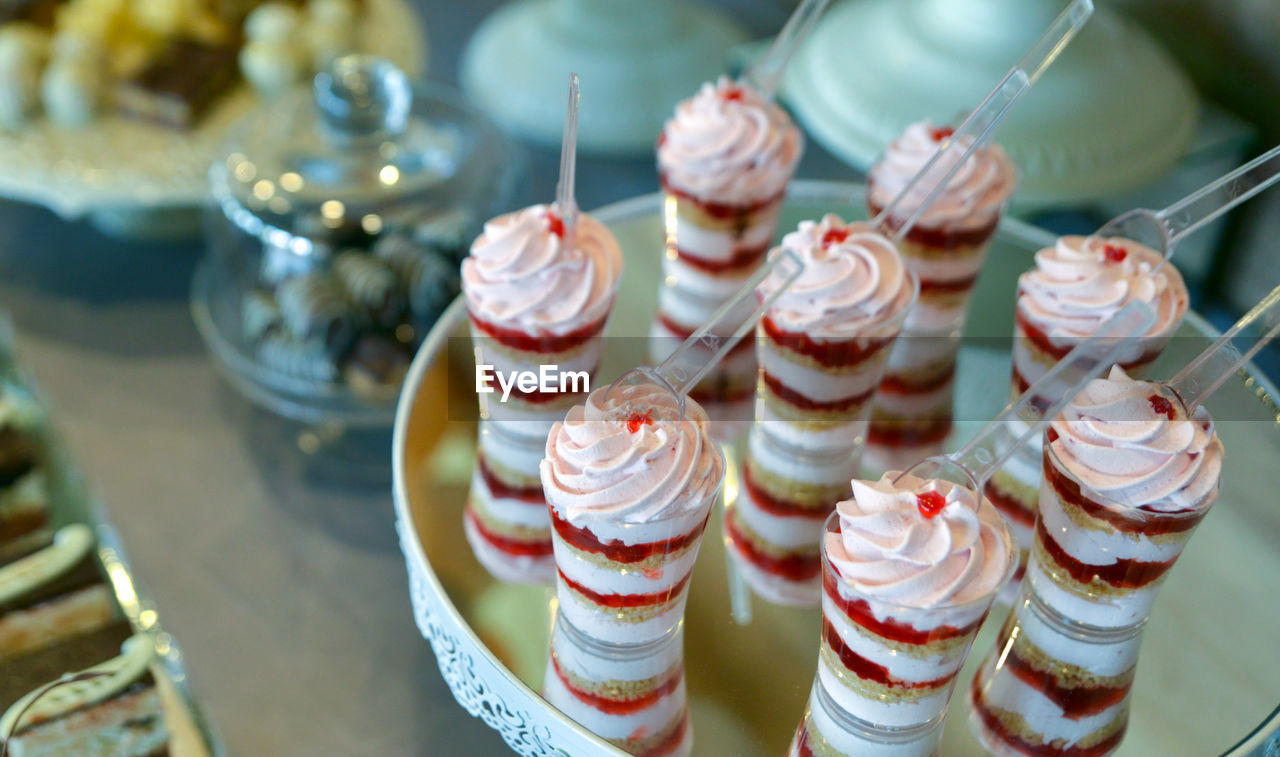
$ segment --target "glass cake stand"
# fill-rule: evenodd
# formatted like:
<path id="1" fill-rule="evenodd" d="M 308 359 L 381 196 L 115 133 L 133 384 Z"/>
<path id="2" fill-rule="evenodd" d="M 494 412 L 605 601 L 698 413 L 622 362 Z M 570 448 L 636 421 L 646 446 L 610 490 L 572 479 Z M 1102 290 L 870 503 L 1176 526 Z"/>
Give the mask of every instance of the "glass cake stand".
<path id="1" fill-rule="evenodd" d="M 1280 655 L 1276 654 L 1275 578 L 1280 575 L 1280 514 L 1271 491 L 1280 486 L 1280 415 L 1273 386 L 1260 375 L 1244 373 L 1209 402 L 1227 452 L 1222 497 L 1173 570 L 1146 633 L 1123 755 L 1280 755 Z M 475 560 L 463 536 L 462 515 L 473 463 L 477 429 L 474 363 L 462 301 L 454 302 L 421 347 L 401 396 L 395 428 L 393 458 L 397 525 L 408 568 L 412 604 L 420 630 L 432 645 L 445 679 L 462 707 L 498 731 L 522 755 L 625 754 L 583 729 L 539 696 L 550 628 L 552 589 L 499 583 Z M 754 598 L 752 623 L 739 627 L 731 617 L 720 518 L 712 516 L 695 571 L 685 624 L 686 671 L 697 755 L 783 755 L 804 710 L 818 657 L 820 612 L 772 606 Z M 1007 399 L 1016 275 L 1031 266 L 1033 252 L 1054 240 L 1047 232 L 1006 220 L 998 233 L 976 292 L 959 369 L 955 447 L 1001 409 Z M 593 214 L 615 232 L 625 253 L 627 286 L 621 288 L 609 331 L 610 338 L 600 375 L 606 381 L 642 358 L 649 320 L 655 308 L 662 236 L 661 199 L 656 193 L 612 205 Z M 792 183 L 780 228 L 791 229 L 801 220 L 834 211 L 847 218 L 864 216 L 861 185 L 800 181 Z M 1192 312 L 1152 373 L 1164 377 L 1203 348 L 1214 330 Z M 964 697 L 954 698 L 941 753 L 953 757 L 982 754 L 967 728 Z M 964 691 L 973 668 L 993 643 L 1007 611 L 997 606 L 979 636 L 956 691 Z M 736 497 L 736 472 L 730 469 L 725 496 Z"/>

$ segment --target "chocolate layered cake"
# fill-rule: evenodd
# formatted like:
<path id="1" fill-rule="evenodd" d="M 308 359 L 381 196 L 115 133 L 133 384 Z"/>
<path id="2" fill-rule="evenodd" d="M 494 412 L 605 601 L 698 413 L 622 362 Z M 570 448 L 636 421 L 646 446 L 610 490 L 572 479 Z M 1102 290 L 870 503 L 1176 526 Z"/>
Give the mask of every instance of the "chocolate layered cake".
<path id="1" fill-rule="evenodd" d="M 99 755 L 114 757 L 156 757 L 169 754 L 169 738 L 160 690 L 151 669 L 156 657 L 150 637 L 132 634 L 128 623 L 121 621 L 6 665 L 0 675 L 0 705 L 7 708 L 0 725 L 0 735 L 7 735 L 5 746 L 10 757 L 43 757 L 47 755 Z"/>
<path id="2" fill-rule="evenodd" d="M 7 671 L 18 658 L 108 625 L 117 615 L 111 590 L 103 576 L 94 555 L 92 530 L 83 524 L 73 524 L 54 533 L 47 530 L 37 531 L 14 540 L 0 548 L 0 667 Z"/>
<path id="3" fill-rule="evenodd" d="M 48 499 L 42 447 L 35 432 L 43 414 L 34 400 L 21 387 L 0 380 L 0 544 L 46 525 Z"/>

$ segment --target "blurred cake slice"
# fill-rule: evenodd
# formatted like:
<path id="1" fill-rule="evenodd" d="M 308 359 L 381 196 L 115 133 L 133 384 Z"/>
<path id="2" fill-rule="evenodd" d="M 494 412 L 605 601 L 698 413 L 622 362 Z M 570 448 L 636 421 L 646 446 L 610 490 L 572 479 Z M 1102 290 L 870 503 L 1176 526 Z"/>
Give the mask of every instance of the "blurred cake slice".
<path id="1" fill-rule="evenodd" d="M 56 645 L 68 639 L 96 631 L 110 624 L 117 616 L 111 589 L 105 580 L 94 556 L 92 529 L 82 524 L 72 524 L 54 533 L 44 530 L 28 534 L 0 547 L 0 691 L 7 690 L 10 669 L 19 664 L 22 656 Z M 0 705 L 6 704 L 0 695 Z"/>
<path id="2" fill-rule="evenodd" d="M 4 673 L 6 689 L 3 701 L 8 701 L 14 686 L 22 686 L 22 693 L 8 705 L 0 724 L 0 734 L 11 734 L 5 744 L 11 757 L 42 757 L 56 755 L 98 755 L 114 757 L 149 757 L 169 754 L 169 736 L 160 692 L 153 671 L 157 659 L 151 638 L 144 634 L 129 635 L 117 642 L 110 634 L 100 633 L 75 638 L 59 661 L 70 664 L 73 658 L 88 657 L 99 661 L 88 666 L 68 665 L 63 669 L 75 671 L 66 682 L 49 687 L 62 674 L 43 675 L 48 665 L 22 668 L 23 680 L 11 680 L 7 665 Z"/>
<path id="3" fill-rule="evenodd" d="M 17 386 L 7 382 L 0 382 L 0 544 L 46 525 L 48 500 L 45 474 L 42 462 L 42 446 L 34 432 L 42 416 L 39 406 L 27 393 Z"/>

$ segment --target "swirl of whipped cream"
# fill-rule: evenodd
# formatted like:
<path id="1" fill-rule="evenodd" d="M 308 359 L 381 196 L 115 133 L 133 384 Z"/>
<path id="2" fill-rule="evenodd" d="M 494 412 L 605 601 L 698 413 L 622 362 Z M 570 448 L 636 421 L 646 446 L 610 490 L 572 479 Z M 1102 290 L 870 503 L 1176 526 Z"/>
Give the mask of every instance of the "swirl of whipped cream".
<path id="1" fill-rule="evenodd" d="M 1071 474 L 1090 489 L 1122 505 L 1161 512 L 1179 511 L 1208 505 L 1206 497 L 1219 484 L 1224 450 L 1214 431 L 1212 419 L 1203 407 L 1197 408 L 1194 416 L 1188 419 L 1182 402 L 1159 384 L 1132 379 L 1117 365 L 1106 378 L 1093 380 L 1051 424 L 1058 438 L 1050 443 L 1059 461 Z"/>
<path id="2" fill-rule="evenodd" d="M 545 456 L 541 464 L 541 477 L 547 501 L 572 522 L 595 519 L 631 523 L 645 523 L 684 515 L 703 506 L 719 489 L 725 465 L 717 444 L 710 437 L 706 412 L 694 401 L 686 399 L 685 416 L 680 422 L 662 419 L 676 417 L 676 398 L 652 383 L 617 387 L 606 400 L 607 387 L 592 391 L 585 404 L 572 407 L 563 422 L 554 425 L 547 440 Z"/>
<path id="3" fill-rule="evenodd" d="M 915 224 L 922 228 L 942 228 L 954 230 L 982 227 L 997 221 L 1016 185 L 1016 172 L 1012 162 L 1000 146 L 993 144 L 977 149 L 965 162 Z M 880 161 L 872 167 L 869 176 L 870 204 L 877 209 L 886 207 L 937 152 L 951 130 L 935 128 L 929 120 L 910 124 L 901 135 L 890 143 Z M 921 205 L 938 182 L 925 179 L 916 184 L 894 213 L 903 219 Z"/>
<path id="4" fill-rule="evenodd" d="M 1147 335 L 1167 334 L 1181 322 L 1190 302 L 1184 282 L 1174 266 L 1166 265 L 1152 276 L 1152 271 L 1163 261 L 1162 254 L 1125 238 L 1069 235 L 1060 237 L 1054 246 L 1043 248 L 1035 254 L 1035 267 L 1019 276 L 1018 312 L 1030 323 L 1050 337 L 1087 338 L 1126 304 L 1134 300 L 1146 301 L 1156 312 L 1157 319 Z"/>
<path id="5" fill-rule="evenodd" d="M 906 308 L 915 291 L 904 263 L 894 244 L 867 223 L 847 224 L 836 214 L 827 214 L 819 221 L 802 221 L 796 230 L 783 237 L 781 246 L 770 253 L 770 258 L 784 250 L 795 253 L 804 267 L 801 275 L 769 309 L 769 318 L 782 329 L 824 338 L 850 338 L 861 334 L 870 322 L 879 321 Z M 761 283 L 757 290 L 763 297 L 772 294 L 781 284 L 781 276 L 775 273 Z"/>
<path id="6" fill-rule="evenodd" d="M 770 198 L 781 193 L 793 174 L 803 149 L 803 136 L 780 107 L 766 100 L 751 87 L 722 76 L 717 82 L 704 84 L 696 95 L 679 103 L 672 119 L 667 120 L 657 150 L 659 172 L 672 187 L 706 201 L 735 205 L 743 205 Z"/>
<path id="7" fill-rule="evenodd" d="M 535 333 L 566 334 L 603 318 L 611 307 L 622 270 L 621 249 L 609 229 L 586 213 L 578 213 L 573 245 L 566 246 L 561 238 L 562 226 L 554 206 L 536 205 L 489 220 L 462 264 L 462 284 L 471 315 L 485 321 Z"/>
<path id="8" fill-rule="evenodd" d="M 924 480 L 910 474 L 895 485 L 896 472 L 885 473 L 877 482 L 852 480 L 853 498 L 837 503 L 840 531 L 826 533 L 826 557 L 852 587 L 866 596 L 901 606 L 920 608 L 962 604 L 988 596 L 998 588 L 1008 572 L 1013 556 L 1010 539 L 1000 515 L 987 499 L 977 497 L 973 491 L 944 480 Z M 930 517 L 926 516 L 919 497 L 941 498 L 946 503 Z"/>

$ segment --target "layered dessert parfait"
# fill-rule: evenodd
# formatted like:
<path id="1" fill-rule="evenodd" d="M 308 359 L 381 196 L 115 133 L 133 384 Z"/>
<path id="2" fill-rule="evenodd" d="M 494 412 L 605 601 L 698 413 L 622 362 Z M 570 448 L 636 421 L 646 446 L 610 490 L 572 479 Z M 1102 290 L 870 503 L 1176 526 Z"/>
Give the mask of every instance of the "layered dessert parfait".
<path id="1" fill-rule="evenodd" d="M 544 443 L 507 433 L 490 421 L 481 421 L 479 431 L 479 446 L 464 515 L 464 532 L 476 558 L 494 577 L 504 581 L 526 583 L 548 583 L 555 577 L 550 521 L 539 470 L 544 451 Z"/>
<path id="2" fill-rule="evenodd" d="M 543 441 L 549 428 L 573 405 L 582 402 L 589 387 L 576 378 L 567 386 L 559 382 L 560 375 L 597 371 L 602 350 L 601 337 L 610 314 L 622 271 L 621 249 L 610 231 L 588 214 L 579 212 L 572 240 L 565 240 L 566 229 L 557 207 L 536 205 L 488 221 L 462 264 L 462 280 L 478 365 L 492 365 L 491 393 L 479 393 L 481 415 L 514 434 Z M 556 367 L 556 391 L 511 384 L 504 388 L 500 376 L 514 377 L 525 371 L 538 373 L 543 365 Z"/>
<path id="3" fill-rule="evenodd" d="M 649 644 L 623 648 L 601 645 L 558 618 L 553 629 L 542 694 L 546 700 L 591 732 L 632 754 L 648 757 L 676 757 L 692 754 L 693 741 L 684 673 L 682 634 L 678 633 Z"/>
<path id="4" fill-rule="evenodd" d="M 827 524 L 823 544 L 823 619 L 817 682 L 838 709 L 873 733 L 887 729 L 924 728 L 943 719 L 957 674 L 996 594 L 1013 569 L 1017 555 L 1002 520 L 990 503 L 972 490 L 941 480 L 924 480 L 908 474 L 895 484 L 893 472 L 876 481 L 853 480 L 853 498 L 840 503 Z"/>
<path id="5" fill-rule="evenodd" d="M 540 474 L 551 518 L 559 604 L 564 620 L 591 638 L 618 645 L 645 643 L 672 633 L 681 624 L 692 569 L 709 515 L 723 482 L 725 463 L 720 447 L 710 438 L 710 423 L 700 405 L 688 399 L 681 417 L 676 397 L 651 383 L 593 390 L 585 404 L 574 407 L 549 435 Z"/>
<path id="6" fill-rule="evenodd" d="M 45 526 L 48 520 L 48 492 L 43 460 L 42 446 L 37 435 L 43 414 L 38 404 L 24 389 L 12 383 L 0 380 L 0 544 Z"/>
<path id="7" fill-rule="evenodd" d="M 837 450 L 826 453 L 804 452 L 780 444 L 758 422 L 750 429 L 738 496 L 724 511 L 724 532 L 729 556 L 736 561 L 740 575 L 753 592 L 767 601 L 790 606 L 816 606 L 820 600 L 821 568 L 820 545 L 823 525 L 838 502 L 849 497 L 849 482 L 857 468 L 857 450 Z"/>
<path id="8" fill-rule="evenodd" d="M 1127 728 L 1130 698 L 1141 641 L 1140 627 L 1117 633 L 1085 635 L 1043 604 L 1024 586 L 994 648 L 981 665 L 969 689 L 970 727 L 987 752 L 1002 756 L 1061 757 L 1103 757 L 1116 751 Z"/>
<path id="9" fill-rule="evenodd" d="M 862 723 L 852 718 L 839 707 L 815 680 L 804 717 L 793 738 L 787 752 L 788 757 L 938 757 L 943 721 L 939 720 L 917 727 L 891 733 L 866 729 Z"/>
<path id="10" fill-rule="evenodd" d="M 750 586 L 765 599 L 786 604 L 816 605 L 819 598 L 819 543 L 824 522 L 839 500 L 847 498 L 863 445 L 867 415 L 891 346 L 916 295 L 916 282 L 891 242 L 866 223 L 849 224 L 830 214 L 817 221 L 805 221 L 785 237 L 779 249 L 793 252 L 803 264 L 802 274 L 765 314 L 757 328 L 760 386 L 756 414 L 744 462 L 742 494 L 726 513 L 727 542 Z M 760 284 L 761 295 L 772 295 L 779 283 L 772 277 Z"/>
<path id="11" fill-rule="evenodd" d="M 1149 248 L 1124 238 L 1062 236 L 1054 245 L 1036 252 L 1034 267 L 1019 277 L 1010 396 L 1016 397 L 1024 392 L 1076 346 L 1094 335 L 1119 309 L 1135 299 L 1147 303 L 1156 311 L 1156 322 L 1143 337 L 1133 339 L 1118 361 L 1130 374 L 1139 375 L 1157 359 L 1181 323 L 1189 307 L 1189 295 L 1183 279 L 1172 264 L 1161 266 L 1164 256 Z M 1039 437 L 1017 453 L 1007 466 L 989 480 L 985 493 L 1009 521 L 1024 556 L 1031 545 L 1041 479 L 1041 447 Z M 1021 424 L 1013 424 L 1012 433 L 1022 430 Z"/>
<path id="12" fill-rule="evenodd" d="M 1120 367 L 1113 367 L 1108 378 L 1093 381 L 1053 422 L 1045 437 L 1044 474 L 1027 581 L 1044 603 L 1076 623 L 1103 628 L 1127 627 L 1144 621 L 1167 574 L 1218 495 L 1224 451 L 1208 413 L 1201 407 L 1190 418 L 1177 394 L 1159 384 L 1132 379 Z"/>
<path id="13" fill-rule="evenodd" d="M 970 298 L 988 248 L 1017 181 L 1014 166 L 1003 149 L 994 144 L 980 148 L 968 158 L 898 244 L 898 249 L 920 281 L 920 297 L 910 313 L 881 387 L 869 434 L 869 448 L 878 468 L 903 467 L 937 451 L 951 429 L 955 366 L 961 333 Z M 869 213 L 874 218 L 887 207 L 938 151 L 954 130 L 925 121 L 914 123 L 888 145 L 885 154 L 869 173 L 867 198 Z M 920 208 L 937 184 L 926 179 L 918 182 L 884 222 L 884 232 L 892 236 Z"/>
<path id="14" fill-rule="evenodd" d="M 786 189 L 803 151 L 803 135 L 782 109 L 747 84 L 722 77 L 717 82 L 704 84 L 697 94 L 677 105 L 674 116 L 666 122 L 657 146 L 658 172 L 665 198 L 666 240 L 659 310 L 652 328 L 651 359 L 659 363 L 742 286 L 759 265 L 773 242 Z M 693 396 L 704 403 L 715 419 L 748 419 L 755 386 L 755 367 L 749 347 L 721 364 L 700 385 Z M 731 331 L 740 321 L 725 324 Z M 752 309 L 746 306 L 743 321 Z"/>

